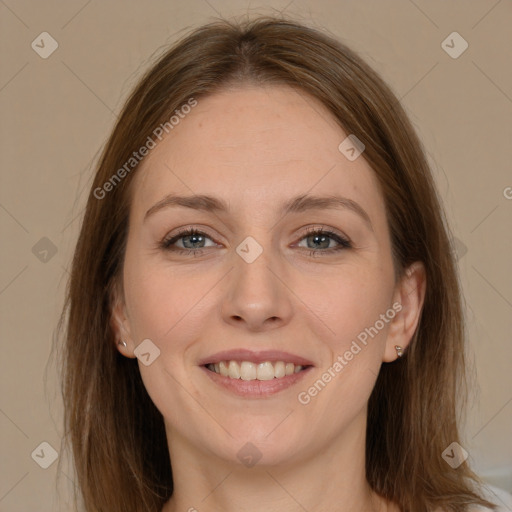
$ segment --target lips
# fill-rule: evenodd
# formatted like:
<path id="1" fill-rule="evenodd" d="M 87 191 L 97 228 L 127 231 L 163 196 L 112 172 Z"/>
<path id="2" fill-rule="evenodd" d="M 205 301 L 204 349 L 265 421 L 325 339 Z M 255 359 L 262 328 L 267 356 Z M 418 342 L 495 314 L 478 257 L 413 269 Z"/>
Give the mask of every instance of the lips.
<path id="1" fill-rule="evenodd" d="M 286 352 L 271 350 L 256 352 L 244 349 L 237 349 L 228 351 L 218 352 L 199 361 L 199 365 L 212 381 L 234 394 L 248 398 L 258 398 L 272 395 L 291 386 L 301 380 L 306 373 L 314 367 L 313 363 L 309 360 L 294 354 Z"/>
<path id="2" fill-rule="evenodd" d="M 202 359 L 197 363 L 201 366 L 205 366 L 209 364 L 218 364 L 222 361 L 234 361 L 241 362 L 246 361 L 251 363 L 258 364 L 267 362 L 274 363 L 281 361 L 285 363 L 292 363 L 296 366 L 314 366 L 313 362 L 297 355 L 287 352 L 272 350 L 259 351 L 257 352 L 245 349 L 234 349 L 236 350 L 222 351 Z"/>

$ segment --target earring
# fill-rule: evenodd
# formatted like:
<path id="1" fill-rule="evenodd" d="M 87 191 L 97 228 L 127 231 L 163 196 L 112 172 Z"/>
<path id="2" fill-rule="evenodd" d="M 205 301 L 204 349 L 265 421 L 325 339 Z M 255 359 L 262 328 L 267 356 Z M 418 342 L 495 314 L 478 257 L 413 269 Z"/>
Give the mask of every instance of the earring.
<path id="1" fill-rule="evenodd" d="M 401 358 L 403 355 L 403 348 L 400 346 L 396 345 L 395 348 L 397 355 L 398 358 Z"/>
<path id="2" fill-rule="evenodd" d="M 118 345 L 124 345 L 122 346 L 127 347 L 127 345 L 125 341 L 121 340 L 119 342 L 118 340 Z"/>

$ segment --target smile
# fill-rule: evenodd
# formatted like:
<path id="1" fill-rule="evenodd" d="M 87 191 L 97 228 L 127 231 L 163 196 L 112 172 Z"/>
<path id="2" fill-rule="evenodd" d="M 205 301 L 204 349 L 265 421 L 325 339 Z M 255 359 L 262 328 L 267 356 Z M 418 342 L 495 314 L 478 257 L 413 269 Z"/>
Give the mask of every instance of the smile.
<path id="1" fill-rule="evenodd" d="M 240 379 L 246 381 L 251 381 L 255 380 L 262 381 L 267 381 L 275 379 L 280 379 L 303 371 L 306 367 L 302 365 L 296 365 L 292 362 L 278 361 L 273 362 L 269 361 L 258 363 L 247 361 L 226 360 L 215 363 L 211 363 L 204 366 L 212 372 L 231 379 Z"/>

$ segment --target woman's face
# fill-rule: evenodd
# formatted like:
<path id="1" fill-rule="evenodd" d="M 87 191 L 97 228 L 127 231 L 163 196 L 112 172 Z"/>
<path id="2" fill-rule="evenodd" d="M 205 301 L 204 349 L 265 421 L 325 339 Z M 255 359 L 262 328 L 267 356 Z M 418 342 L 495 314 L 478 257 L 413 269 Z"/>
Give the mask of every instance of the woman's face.
<path id="1" fill-rule="evenodd" d="M 138 364 L 147 391 L 164 418 L 169 439 L 180 439 L 204 454 L 238 462 L 247 454 L 262 458 L 260 464 L 286 463 L 318 453 L 348 432 L 365 424 L 366 405 L 383 361 L 394 359 L 400 294 L 396 286 L 384 203 L 374 174 L 363 156 L 353 160 L 353 152 L 338 149 L 347 136 L 320 102 L 285 86 L 259 87 L 245 86 L 203 98 L 148 155 L 135 175 L 123 279 L 125 301 L 114 312 L 122 336 L 134 350 L 144 339 Z M 188 200 L 177 201 L 174 196 L 186 196 Z M 200 234 L 186 234 L 191 227 Z"/>

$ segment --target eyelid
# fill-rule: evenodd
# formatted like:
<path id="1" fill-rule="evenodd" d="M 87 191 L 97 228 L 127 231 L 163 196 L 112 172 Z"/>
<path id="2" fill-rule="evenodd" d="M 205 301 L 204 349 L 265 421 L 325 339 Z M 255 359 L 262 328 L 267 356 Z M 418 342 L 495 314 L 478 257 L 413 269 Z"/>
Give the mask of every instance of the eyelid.
<path id="1" fill-rule="evenodd" d="M 332 227 L 324 225 L 317 225 L 315 226 L 310 226 L 306 227 L 306 233 L 300 233 L 305 228 L 300 228 L 294 233 L 294 238 L 299 237 L 299 242 L 306 237 L 318 233 L 324 233 L 338 237 L 348 244 L 352 244 L 351 239 L 344 233 Z M 208 233 L 204 228 L 193 225 L 190 225 L 176 229 L 177 231 L 165 235 L 161 242 L 161 244 L 169 243 L 168 242 L 188 235 L 189 237 L 191 232 L 197 232 L 197 234 L 206 236 L 216 243 L 216 237 Z"/>
<path id="2" fill-rule="evenodd" d="M 318 232 L 327 233 L 334 235 L 347 241 L 347 242 L 351 242 L 350 238 L 343 232 L 337 229 L 330 226 L 322 225 L 317 225 L 312 227 L 310 226 L 306 228 L 306 232 L 311 235 Z M 296 235 L 299 236 L 299 234 Z M 301 236 L 304 237 L 304 235 Z"/>
<path id="3" fill-rule="evenodd" d="M 205 236 L 217 244 L 216 238 L 210 234 L 202 227 L 198 227 L 193 225 L 183 227 L 179 228 L 175 231 L 165 235 L 159 245 L 163 245 L 167 244 L 172 241 L 176 241 L 186 236 L 190 236 L 191 232 L 201 235 Z"/>

